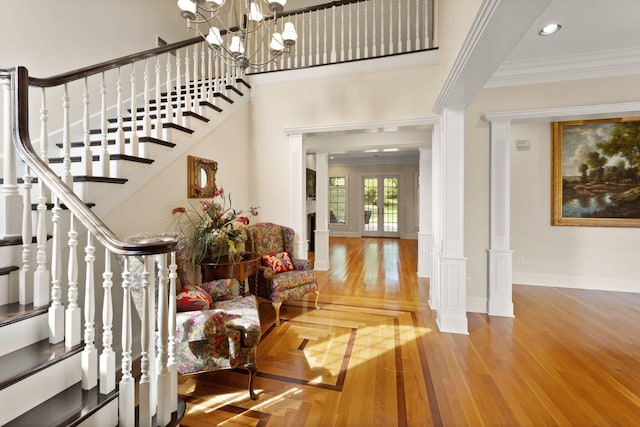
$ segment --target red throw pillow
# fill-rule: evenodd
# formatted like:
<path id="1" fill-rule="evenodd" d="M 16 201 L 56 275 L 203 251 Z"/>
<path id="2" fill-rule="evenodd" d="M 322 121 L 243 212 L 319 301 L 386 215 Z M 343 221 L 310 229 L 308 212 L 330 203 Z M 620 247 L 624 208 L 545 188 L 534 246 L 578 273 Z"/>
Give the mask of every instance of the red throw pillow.
<path id="1" fill-rule="evenodd" d="M 193 284 L 186 284 L 176 296 L 176 312 L 183 312 L 201 310 L 208 310 L 213 303 L 211 296 L 203 289 Z"/>
<path id="2" fill-rule="evenodd" d="M 269 267 L 276 273 L 290 271 L 294 270 L 294 266 L 287 252 L 280 252 L 262 256 L 261 259 L 262 265 Z"/>

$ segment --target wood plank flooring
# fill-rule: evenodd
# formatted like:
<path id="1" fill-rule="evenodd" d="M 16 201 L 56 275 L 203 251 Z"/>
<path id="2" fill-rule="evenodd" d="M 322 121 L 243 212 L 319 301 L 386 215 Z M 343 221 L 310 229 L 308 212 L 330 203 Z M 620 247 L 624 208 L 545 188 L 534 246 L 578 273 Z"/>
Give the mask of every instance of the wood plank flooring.
<path id="1" fill-rule="evenodd" d="M 260 399 L 251 402 L 247 390 L 247 374 L 239 370 L 179 377 L 179 393 L 187 402 L 187 413 L 181 425 L 189 427 L 222 425 L 229 426 L 627 426 L 640 425 L 640 294 L 605 292 L 514 285 L 515 319 L 468 313 L 469 336 L 438 333 L 434 314 L 427 305 L 428 280 L 416 278 L 417 241 L 367 238 L 331 238 L 330 243 L 331 271 L 318 272 L 321 310 L 313 310 L 310 297 L 282 306 L 282 325 L 275 329 L 273 311 L 269 303 L 259 304 L 263 334 L 258 353 L 258 374 L 254 385 Z"/>

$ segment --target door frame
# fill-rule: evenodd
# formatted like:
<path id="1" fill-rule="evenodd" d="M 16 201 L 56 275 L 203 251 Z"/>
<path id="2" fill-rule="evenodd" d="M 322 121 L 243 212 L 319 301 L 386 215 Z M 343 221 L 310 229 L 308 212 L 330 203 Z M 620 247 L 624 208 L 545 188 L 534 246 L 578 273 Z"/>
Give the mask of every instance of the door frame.
<path id="1" fill-rule="evenodd" d="M 400 208 L 401 190 L 401 174 L 397 173 L 369 173 L 360 175 L 359 196 L 359 204 L 358 208 L 360 212 L 360 233 L 362 237 L 400 238 L 401 222 Z M 378 230 L 374 232 L 370 231 L 365 231 L 365 223 L 364 218 L 365 214 L 364 203 L 364 181 L 368 178 L 378 178 L 378 225 L 382 225 L 382 227 L 378 227 Z M 384 178 L 397 178 L 398 195 L 397 230 L 394 232 L 386 232 L 384 229 Z M 380 198 L 380 187 L 382 187 L 382 198 Z M 381 213 L 380 208 L 381 200 L 383 208 Z"/>

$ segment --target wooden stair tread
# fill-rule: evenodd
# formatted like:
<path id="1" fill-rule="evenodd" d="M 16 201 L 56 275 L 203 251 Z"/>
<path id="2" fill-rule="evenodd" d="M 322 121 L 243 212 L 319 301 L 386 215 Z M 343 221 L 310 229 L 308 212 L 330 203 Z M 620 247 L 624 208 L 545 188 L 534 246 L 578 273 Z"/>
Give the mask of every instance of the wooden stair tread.
<path id="1" fill-rule="evenodd" d="M 75 426 L 95 413 L 118 396 L 117 389 L 106 395 L 100 394 L 98 387 L 88 390 L 83 390 L 80 381 L 6 424 L 5 426 L 18 427 L 45 426 Z"/>
<path id="2" fill-rule="evenodd" d="M 70 349 L 65 348 L 65 343 L 51 344 L 45 339 L 0 357 L 0 390 L 10 386 L 29 376 L 30 376 L 56 363 L 80 352 L 83 348 L 82 344 L 76 346 Z"/>
<path id="3" fill-rule="evenodd" d="M 0 327 L 4 326 L 29 318 L 44 314 L 48 311 L 49 306 L 46 306 L 34 308 L 32 304 L 22 305 L 16 302 L 0 306 Z M 19 269 L 16 265 L 15 270 Z"/>

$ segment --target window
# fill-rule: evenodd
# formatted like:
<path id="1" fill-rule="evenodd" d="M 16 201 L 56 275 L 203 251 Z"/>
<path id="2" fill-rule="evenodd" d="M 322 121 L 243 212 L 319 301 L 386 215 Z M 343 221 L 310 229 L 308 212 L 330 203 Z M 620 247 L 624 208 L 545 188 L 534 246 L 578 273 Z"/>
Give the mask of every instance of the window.
<path id="1" fill-rule="evenodd" d="M 329 178 L 329 206 L 330 212 L 329 214 L 330 224 L 346 224 L 347 200 L 347 180 L 346 176 L 334 176 Z"/>

